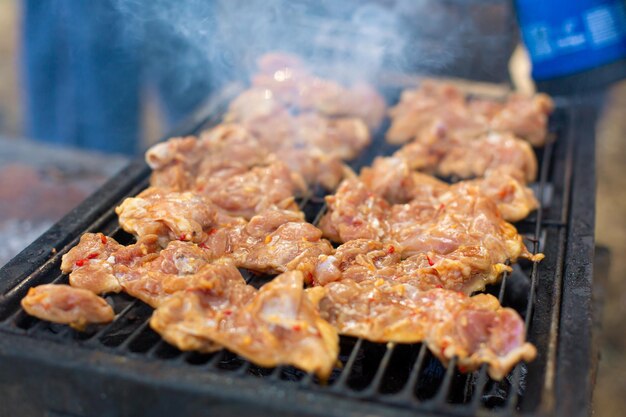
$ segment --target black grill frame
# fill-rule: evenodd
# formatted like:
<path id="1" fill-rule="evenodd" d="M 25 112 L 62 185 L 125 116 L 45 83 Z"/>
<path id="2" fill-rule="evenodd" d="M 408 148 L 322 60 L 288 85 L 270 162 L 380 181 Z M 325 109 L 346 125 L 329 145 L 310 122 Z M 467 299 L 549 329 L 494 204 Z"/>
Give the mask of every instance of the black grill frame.
<path id="1" fill-rule="evenodd" d="M 443 370 L 422 345 L 406 346 L 377 345 L 352 338 L 342 338 L 343 371 L 334 375 L 329 386 L 320 385 L 316 378 L 284 366 L 272 371 L 256 367 L 225 351 L 211 355 L 181 354 L 162 341 L 156 341 L 145 323 L 133 323 L 133 316 L 142 317 L 147 307 L 122 295 L 114 296 L 116 310 L 122 317 L 109 325 L 81 335 L 68 328 L 28 318 L 19 308 L 19 301 L 29 287 L 55 280 L 67 280 L 59 272 L 60 256 L 76 244 L 82 232 L 101 231 L 124 241 L 124 232 L 119 233 L 113 208 L 128 196 L 136 194 L 146 186 L 149 170 L 142 160 L 135 161 L 0 270 L 0 393 L 0 415 L 36 416 L 41 414 L 82 416 L 103 415 L 309 415 L 330 416 L 383 415 L 392 416 L 425 415 L 556 415 L 572 416 L 589 414 L 595 362 L 591 336 L 592 322 L 591 296 L 594 217 L 595 212 L 594 129 L 597 108 L 584 101 L 573 98 L 558 101 L 558 108 L 551 124 L 558 139 L 540 152 L 541 166 L 538 193 L 547 207 L 516 226 L 533 237 L 529 248 L 546 252 L 546 261 L 530 267 L 530 302 L 518 308 L 530 325 L 528 338 L 538 346 L 539 358 L 528 365 L 517 365 L 506 383 L 496 384 L 487 379 L 485 367 L 466 377 L 451 366 Z M 169 136 L 193 133 L 219 120 L 231 91 L 210 101 Z M 407 379 L 418 386 L 417 391 L 407 384 L 392 396 L 384 392 L 398 373 L 405 373 L 399 360 L 409 357 Z M 371 150 L 352 164 L 357 168 L 371 161 L 372 156 L 391 152 L 379 133 Z M 323 207 L 318 193 L 303 203 L 311 219 Z M 514 280 L 505 275 L 502 285 L 489 289 L 502 299 Z M 504 401 L 497 390 L 509 387 Z M 498 403 L 494 409 L 484 407 L 492 400 Z M 246 275 L 256 285 L 262 278 Z M 521 398 L 516 387 L 526 385 Z M 108 344 L 102 343 L 100 338 L 108 334 Z"/>

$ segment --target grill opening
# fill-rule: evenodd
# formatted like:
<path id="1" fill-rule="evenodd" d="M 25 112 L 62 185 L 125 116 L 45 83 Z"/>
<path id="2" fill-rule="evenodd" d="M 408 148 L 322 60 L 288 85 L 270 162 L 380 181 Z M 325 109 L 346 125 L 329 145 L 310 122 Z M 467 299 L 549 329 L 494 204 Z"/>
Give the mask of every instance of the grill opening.
<path id="1" fill-rule="evenodd" d="M 210 353 L 182 352 L 162 340 L 160 336 L 150 329 L 148 321 L 153 309 L 126 294 L 113 294 L 106 297 L 118 315 L 113 322 L 102 326 L 91 326 L 84 332 L 78 332 L 68 327 L 47 323 L 26 315 L 18 303 L 31 286 L 47 283 L 67 283 L 67 277 L 60 274 L 60 257 L 76 244 L 81 234 L 88 231 L 100 231 L 125 244 L 133 243 L 133 238 L 119 228 L 113 208 L 128 196 L 134 195 L 147 186 L 147 173 L 145 169 L 130 189 L 91 224 L 75 236 L 44 263 L 0 295 L 0 332 L 40 339 L 75 349 L 102 351 L 139 361 L 157 362 L 194 372 L 212 372 L 277 384 L 289 389 L 323 393 L 350 401 L 355 399 L 384 404 L 393 408 L 428 412 L 442 410 L 453 415 L 470 415 L 480 410 L 483 415 L 511 414 L 539 409 L 543 399 L 553 395 L 545 377 L 554 371 L 556 354 L 554 321 L 558 319 L 559 292 L 555 286 L 560 282 L 563 268 L 570 187 L 572 148 L 570 121 L 566 110 L 559 106 L 550 121 L 550 128 L 556 140 L 537 151 L 540 168 L 538 182 L 532 186 L 541 203 L 541 209 L 516 225 L 532 252 L 544 252 L 547 256 L 539 265 L 522 261 L 514 266 L 512 273 L 504 275 L 500 283 L 486 288 L 504 304 L 518 311 L 525 320 L 528 339 L 538 347 L 538 358 L 529 364 L 519 363 L 503 381 L 493 381 L 488 377 L 485 365 L 472 374 L 460 373 L 453 359 L 446 369 L 422 344 L 379 344 L 351 337 L 341 337 L 339 360 L 341 364 L 334 369 L 328 381 L 323 383 L 315 376 L 288 366 L 273 368 L 259 367 L 226 350 Z M 375 136 L 372 144 L 352 165 L 356 172 L 376 156 L 391 154 L 395 148 L 385 143 L 383 135 L 388 123 Z M 308 221 L 316 224 L 325 210 L 323 189 L 315 188 L 310 195 L 299 201 Z M 218 113 L 214 107 L 197 127 L 184 133 L 192 134 L 219 122 Z M 247 282 L 258 287 L 268 281 L 268 277 L 243 271 Z"/>

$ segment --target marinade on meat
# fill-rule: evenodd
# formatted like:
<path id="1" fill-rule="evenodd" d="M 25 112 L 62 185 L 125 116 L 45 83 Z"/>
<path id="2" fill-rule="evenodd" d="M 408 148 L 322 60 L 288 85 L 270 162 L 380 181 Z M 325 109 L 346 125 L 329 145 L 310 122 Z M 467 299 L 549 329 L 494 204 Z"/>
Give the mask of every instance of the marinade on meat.
<path id="1" fill-rule="evenodd" d="M 120 226 L 126 231 L 139 237 L 153 234 L 158 236 L 161 243 L 164 247 L 169 240 L 187 240 L 195 242 L 202 242 L 210 230 L 217 226 L 218 218 L 217 208 L 205 197 L 199 194 L 191 192 L 175 192 L 152 187 L 145 190 L 135 197 L 126 198 L 115 210 L 119 217 Z"/>
<path id="2" fill-rule="evenodd" d="M 425 343 L 431 352 L 445 364 L 456 356 L 459 368 L 466 372 L 475 370 L 487 363 L 489 376 L 500 381 L 519 360 L 531 361 L 536 355 L 536 349 L 532 344 L 525 342 L 525 331 L 524 322 L 514 310 L 500 306 L 496 298 L 486 294 L 480 294 L 472 297 L 445 289 L 434 289 L 423 291 L 409 284 L 358 282 L 347 280 L 330 283 L 323 287 L 316 287 L 306 290 L 309 296 L 318 306 L 321 317 L 331 323 L 341 334 L 364 338 L 376 342 Z"/>
<path id="3" fill-rule="evenodd" d="M 156 309 L 150 321 L 151 327 L 167 341 L 182 350 L 211 351 L 216 343 L 261 366 L 271 367 L 283 364 L 289 364 L 309 372 L 314 372 L 322 379 L 326 379 L 336 364 L 339 348 L 337 331 L 320 317 L 314 306 L 304 292 L 302 272 L 292 271 L 281 275 L 257 290 L 243 282 L 224 285 L 217 277 L 198 282 L 195 287 L 176 294 Z"/>
<path id="4" fill-rule="evenodd" d="M 90 291 L 65 285 L 46 284 L 30 288 L 27 294 L 21 301 L 21 305 L 27 313 L 40 319 L 62 324 L 67 324 L 78 330 L 82 330 L 90 323 L 100 324 L 112 321 L 115 315 L 110 305 L 102 298 Z"/>
<path id="5" fill-rule="evenodd" d="M 546 142 L 548 117 L 555 107 L 552 101 L 546 94 L 538 94 L 534 96 L 525 96 L 521 94 L 510 94 L 504 102 L 482 99 L 470 99 L 456 87 L 448 83 L 425 80 L 418 89 L 404 91 L 398 104 L 389 110 L 392 122 L 387 134 L 387 140 L 392 143 L 399 144 L 415 139 L 422 142 L 428 137 L 449 135 L 453 133 L 459 138 L 463 138 L 467 141 L 490 132 L 510 133 L 524 139 L 534 146 L 543 146 Z M 463 145 L 460 140 L 456 145 Z"/>
<path id="6" fill-rule="evenodd" d="M 396 157 L 377 157 L 371 167 L 364 167 L 359 177 L 368 188 L 392 204 L 404 204 L 416 199 L 423 201 L 431 201 L 436 205 L 440 196 L 447 192 L 466 193 L 468 188 L 475 187 L 479 188 L 481 193 L 490 198 L 496 203 L 500 212 L 506 221 L 517 221 L 527 217 L 529 213 L 537 208 L 539 204 L 531 189 L 510 173 L 512 169 L 502 167 L 494 170 L 486 171 L 484 178 L 468 181 L 461 181 L 450 185 L 429 175 L 413 171 L 404 159 Z"/>

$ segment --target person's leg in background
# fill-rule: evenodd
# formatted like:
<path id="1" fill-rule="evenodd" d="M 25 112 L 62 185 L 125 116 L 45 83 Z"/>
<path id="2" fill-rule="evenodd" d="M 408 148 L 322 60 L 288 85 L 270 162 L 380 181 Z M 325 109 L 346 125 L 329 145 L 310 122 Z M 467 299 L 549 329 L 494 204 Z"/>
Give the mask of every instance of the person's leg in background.
<path id="1" fill-rule="evenodd" d="M 155 87 L 169 128 L 190 114 L 204 101 L 208 98 L 213 88 L 211 67 L 212 47 L 212 34 L 215 18 L 215 1 L 202 2 L 185 0 L 174 2 L 162 0 L 145 2 L 142 16 L 145 22 L 144 28 L 145 32 L 144 42 L 146 78 L 151 87 Z"/>
<path id="2" fill-rule="evenodd" d="M 39 140 L 103 151 L 130 154 L 137 152 L 138 148 L 140 125 L 140 49 L 137 35 L 130 36 L 126 26 L 125 17 L 116 7 L 114 0 L 103 0 L 88 2 L 69 0 L 25 0 L 23 4 L 23 81 L 25 85 L 25 109 L 26 131 L 31 138 Z"/>

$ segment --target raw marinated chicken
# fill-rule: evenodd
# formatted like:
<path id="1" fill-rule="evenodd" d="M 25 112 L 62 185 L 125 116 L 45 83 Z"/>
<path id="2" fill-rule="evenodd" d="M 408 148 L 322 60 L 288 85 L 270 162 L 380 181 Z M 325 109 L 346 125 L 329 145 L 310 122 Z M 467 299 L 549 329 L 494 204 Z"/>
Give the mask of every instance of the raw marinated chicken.
<path id="1" fill-rule="evenodd" d="M 205 132 L 197 140 L 195 137 L 173 138 L 153 146 L 146 152 L 146 161 L 153 171 L 151 179 L 151 185 L 176 191 L 196 190 L 196 182 L 201 178 L 216 178 L 220 180 L 244 173 L 254 166 L 264 166 L 276 161 L 275 157 L 265 148 L 260 145 L 257 139 L 241 126 L 233 124 L 222 124 Z"/>
<path id="2" fill-rule="evenodd" d="M 68 285 L 60 285 L 48 284 L 30 288 L 26 296 L 22 299 L 21 304 L 27 313 L 40 319 L 63 324 L 67 324 L 78 330 L 83 330 L 89 324 L 93 323 L 97 324 L 111 322 L 114 318 L 114 312 L 110 305 L 102 298 L 90 291 L 72 287 Z"/>
<path id="3" fill-rule="evenodd" d="M 531 182 L 535 180 L 537 173 L 537 162 L 536 157 L 530 145 L 526 142 L 509 133 L 491 132 L 471 137 L 465 137 L 461 133 L 453 131 L 440 135 L 436 132 L 419 137 L 396 152 L 394 156 L 405 159 L 412 170 L 422 171 L 444 177 L 470 178 L 484 176 L 487 171 L 504 167 L 518 174 L 520 181 Z"/>
<path id="4" fill-rule="evenodd" d="M 327 197 L 328 211 L 319 223 L 326 237 L 339 242 L 348 242 L 355 239 L 363 239 L 398 242 L 403 258 L 419 256 L 418 263 L 434 267 L 444 286 L 468 293 L 482 289 L 487 284 L 496 282 L 502 272 L 510 268 L 505 265 L 506 261 L 514 262 L 520 257 L 538 261 L 544 257 L 540 254 L 534 255 L 529 253 L 515 227 L 503 220 L 494 202 L 483 195 L 477 187 L 467 187 L 461 192 L 456 192 L 454 188 L 435 196 L 427 192 L 405 204 L 390 205 L 381 197 L 372 192 L 359 180 L 344 181 L 335 195 Z"/>
<path id="5" fill-rule="evenodd" d="M 336 242 L 345 242 L 356 239 L 382 240 L 390 235 L 390 226 L 387 218 L 391 210 L 391 206 L 382 198 L 372 192 L 357 177 L 343 181 L 334 195 L 330 195 L 325 198 L 329 210 L 320 221 L 319 227 L 327 238 Z"/>
<path id="6" fill-rule="evenodd" d="M 494 264 L 486 251 L 480 252 L 471 247 L 463 247 L 444 255 L 433 253 L 423 253 L 411 256 L 406 259 L 401 258 L 402 249 L 400 245 L 392 241 L 385 242 L 358 239 L 342 244 L 333 255 L 319 257 L 311 272 L 313 285 L 324 285 L 336 281 L 372 282 L 377 286 L 387 283 L 404 283 L 409 284 L 421 290 L 444 288 L 469 294 L 484 289 L 485 285 L 496 281 L 503 271 L 511 268 L 503 264 Z"/>
<path id="7" fill-rule="evenodd" d="M 69 281 L 71 286 L 88 290 L 97 294 L 123 291 L 123 286 L 119 279 L 120 268 L 134 268 L 139 264 L 155 257 L 160 248 L 157 235 L 147 235 L 139 239 L 137 243 L 127 246 L 121 245 L 112 238 L 101 234 L 85 233 L 81 238 L 79 243 L 63 256 L 61 268 L 62 272 L 70 275 Z"/>
<path id="8" fill-rule="evenodd" d="M 410 170 L 408 163 L 404 159 L 396 157 L 377 157 L 371 167 L 366 167 L 361 170 L 360 178 L 368 188 L 392 204 L 404 204 L 416 199 L 427 202 L 431 201 L 433 205 L 439 204 L 439 197 L 447 192 L 466 193 L 468 188 L 477 187 L 486 196 L 495 201 L 504 219 L 508 221 L 517 221 L 523 219 L 532 211 L 538 207 L 538 203 L 531 189 L 511 174 L 509 168 L 504 167 L 485 172 L 485 177 L 470 181 L 461 181 L 450 185 L 431 176 Z"/>
<path id="9" fill-rule="evenodd" d="M 316 147 L 327 153 L 345 160 L 354 159 L 371 141 L 369 129 L 363 121 L 356 117 L 343 117 L 329 118 L 314 112 L 309 111 L 294 115 L 279 101 L 271 90 L 258 88 L 253 88 L 243 92 L 231 102 L 228 113 L 224 117 L 224 121 L 238 123 L 245 127 L 262 145 L 275 152 L 283 148 L 289 148 L 307 146 Z"/>
<path id="10" fill-rule="evenodd" d="M 398 104 L 389 111 L 392 123 L 387 133 L 387 139 L 390 143 L 401 144 L 413 139 L 422 140 L 426 137 L 449 135 L 451 134 L 468 140 L 485 134 L 489 131 L 512 134 L 526 140 L 534 146 L 544 146 L 546 138 L 548 117 L 555 107 L 552 101 L 546 94 L 538 94 L 534 96 L 526 96 L 519 94 L 511 94 L 504 102 L 482 99 L 469 100 L 457 87 L 447 83 L 425 80 L 418 89 L 404 91 Z"/>
<path id="11" fill-rule="evenodd" d="M 312 75 L 300 59 L 292 55 L 281 53 L 271 53 L 261 57 L 258 62 L 259 71 L 252 79 L 253 86 L 271 91 L 285 106 L 298 109 L 302 111 L 313 110 L 321 114 L 334 117 L 341 116 L 352 116 L 360 118 L 373 130 L 379 127 L 384 117 L 386 106 L 384 99 L 369 85 L 362 83 L 355 83 L 350 89 L 336 82 Z"/>
<path id="12" fill-rule="evenodd" d="M 319 256 L 330 254 L 334 251 L 329 241 L 322 239 L 322 231 L 311 224 L 304 221 L 303 217 L 296 217 L 289 212 L 275 210 L 265 212 L 251 219 L 243 231 L 242 235 L 244 243 L 233 253 L 233 258 L 238 266 L 255 271 L 269 273 L 278 273 L 296 269 L 308 269 L 307 265 L 314 264 Z"/>
<path id="13" fill-rule="evenodd" d="M 457 292 L 441 289 L 422 291 L 408 284 L 386 284 L 378 285 L 368 282 L 359 283 L 347 280 L 331 283 L 323 287 L 317 287 L 307 290 L 309 296 L 318 306 L 321 317 L 327 320 L 342 334 L 363 338 L 376 342 L 425 343 L 432 353 L 446 365 L 454 356 L 458 358 L 459 369 L 472 372 L 484 364 L 488 365 L 488 373 L 493 379 L 501 380 L 519 360 L 531 361 L 536 355 L 536 348 L 525 340 L 524 322 L 514 310 L 500 306 L 496 298 L 490 295 L 482 294 L 470 297 Z"/>
<path id="14" fill-rule="evenodd" d="M 319 314 L 304 292 L 302 272 L 293 271 L 282 274 L 258 290 L 241 282 L 224 284 L 218 276 L 198 282 L 196 287 L 178 293 L 165 302 L 154 312 L 149 325 L 170 343 L 182 350 L 212 351 L 216 343 L 261 366 L 271 367 L 283 364 L 292 365 L 308 372 L 314 372 L 322 379 L 327 379 L 337 359 L 339 349 L 337 331 L 318 315 Z"/>
<path id="15" fill-rule="evenodd" d="M 230 216 L 239 216 L 248 219 L 261 212 L 271 207 L 278 207 L 284 209 L 299 210 L 295 200 L 295 196 L 303 193 L 306 189 L 306 184 L 299 178 L 297 182 L 290 169 L 280 161 L 264 167 L 255 167 L 244 173 L 219 180 L 215 178 L 202 178 L 197 181 L 197 191 L 203 195 L 224 213 Z"/>
<path id="16" fill-rule="evenodd" d="M 83 235 L 79 244 L 63 256 L 62 271 L 70 274 L 70 283 L 73 287 L 88 290 L 97 294 L 123 291 L 155 307 L 174 293 L 193 285 L 194 282 L 207 276 L 218 274 L 224 279 L 240 279 L 241 275 L 235 266 L 227 259 L 217 261 L 212 257 L 210 252 L 190 242 L 182 241 L 171 241 L 165 249 L 159 251 L 156 235 L 149 235 L 141 238 L 137 243 L 127 246 L 120 245 L 112 238 L 107 238 L 104 245 L 100 239 L 104 235 L 87 233 Z"/>
<path id="17" fill-rule="evenodd" d="M 487 105 L 479 103 L 470 102 L 470 107 L 474 113 L 487 117 L 489 121 L 490 128 L 496 131 L 506 132 L 510 132 L 526 140 L 534 146 L 539 147 L 544 146 L 547 138 L 547 128 L 549 115 L 554 111 L 554 104 L 551 98 L 545 94 L 537 94 L 533 96 L 527 96 L 520 94 L 511 94 L 504 103 L 497 105 Z"/>
<path id="18" fill-rule="evenodd" d="M 186 240 L 199 243 L 206 240 L 207 233 L 218 225 L 218 217 L 217 208 L 205 197 L 199 194 L 191 192 L 172 192 L 165 190 L 151 187 L 140 193 L 137 197 L 125 199 L 123 203 L 115 209 L 119 217 L 120 226 L 126 231 L 137 236 L 157 235 L 162 246 L 166 245 L 170 240 Z"/>
<path id="19" fill-rule="evenodd" d="M 402 144 L 414 139 L 418 139 L 424 136 L 433 136 L 434 131 L 440 134 L 455 132 L 460 136 L 470 138 L 480 135 L 488 130 L 486 120 L 471 113 L 467 107 L 463 93 L 455 87 L 449 84 L 430 81 L 424 81 L 418 90 L 406 90 L 402 93 L 400 102 L 388 111 L 392 122 L 386 134 L 387 141 L 394 144 Z"/>

